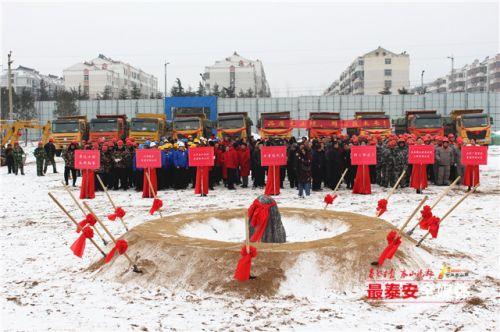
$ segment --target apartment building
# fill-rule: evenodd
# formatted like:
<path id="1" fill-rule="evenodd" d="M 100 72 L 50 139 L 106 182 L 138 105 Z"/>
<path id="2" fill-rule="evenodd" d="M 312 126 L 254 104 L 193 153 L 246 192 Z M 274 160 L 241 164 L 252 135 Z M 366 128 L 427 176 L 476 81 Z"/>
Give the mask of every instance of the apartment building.
<path id="1" fill-rule="evenodd" d="M 11 81 L 13 90 L 16 94 L 20 94 L 25 90 L 29 90 L 36 99 L 40 98 L 41 85 L 43 84 L 49 97 L 53 97 L 56 90 L 60 89 L 64 89 L 64 83 L 63 78 L 51 74 L 47 75 L 40 74 L 36 69 L 23 66 L 19 66 L 16 68 L 11 70 Z M 0 78 L 0 87 L 8 87 L 8 70 L 4 70 Z"/>
<path id="2" fill-rule="evenodd" d="M 403 88 L 409 89 L 409 63 L 410 65 L 409 55 L 405 52 L 397 54 L 379 46 L 378 48 L 374 50 L 356 58 L 341 74 L 338 80 L 334 81 L 326 90 L 323 95 L 349 94 L 362 95 L 375 95 L 385 90 L 391 93 L 397 93 L 397 90 Z"/>
<path id="3" fill-rule="evenodd" d="M 134 86 L 136 86 L 140 89 L 142 97 L 149 98 L 151 94 L 155 95 L 158 90 L 158 81 L 156 77 L 141 70 L 127 63 L 109 58 L 104 55 L 100 54 L 97 58 L 80 63 L 75 64 L 63 70 L 64 82 L 65 88 L 69 90 L 74 89 L 83 91 L 88 93 L 90 99 L 98 99 L 102 97 L 105 90 L 110 91 L 110 98 L 118 98 L 122 89 L 125 89 L 129 96 Z"/>

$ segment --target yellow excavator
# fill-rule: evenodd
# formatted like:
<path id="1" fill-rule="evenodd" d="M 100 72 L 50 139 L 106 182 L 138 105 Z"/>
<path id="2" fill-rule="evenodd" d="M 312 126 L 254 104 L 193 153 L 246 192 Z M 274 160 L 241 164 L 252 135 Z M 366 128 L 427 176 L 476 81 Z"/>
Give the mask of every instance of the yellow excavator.
<path id="1" fill-rule="evenodd" d="M 22 134 L 22 129 L 37 129 L 42 131 L 41 141 L 45 144 L 48 140 L 51 133 L 51 124 L 49 120 L 44 126 L 39 121 L 33 120 L 16 120 L 12 121 L 8 120 L 0 120 L 0 128 L 2 147 L 3 147 L 8 143 L 14 143 L 19 141 L 19 138 Z"/>

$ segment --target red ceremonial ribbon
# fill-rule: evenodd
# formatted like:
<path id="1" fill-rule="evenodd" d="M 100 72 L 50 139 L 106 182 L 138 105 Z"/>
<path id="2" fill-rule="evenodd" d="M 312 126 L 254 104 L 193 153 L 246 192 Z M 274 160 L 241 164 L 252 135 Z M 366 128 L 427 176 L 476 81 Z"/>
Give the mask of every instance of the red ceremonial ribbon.
<path id="1" fill-rule="evenodd" d="M 328 205 L 333 203 L 333 202 L 338 196 L 339 195 L 335 194 L 333 196 L 329 194 L 327 194 L 324 199 L 325 204 L 327 204 Z"/>
<path id="2" fill-rule="evenodd" d="M 97 221 L 93 214 L 87 214 L 85 218 L 85 219 L 78 223 L 79 226 L 76 231 L 77 231 L 78 234 L 84 227 L 88 225 L 93 226 L 95 225 Z"/>
<path id="3" fill-rule="evenodd" d="M 243 246 L 240 252 L 241 257 L 242 256 L 238 262 L 234 275 L 234 279 L 240 281 L 244 281 L 249 280 L 251 267 L 252 259 L 257 256 L 257 251 L 255 247 L 249 245 L 249 254 L 247 251 L 245 246 Z"/>
<path id="4" fill-rule="evenodd" d="M 71 246 L 70 248 L 74 254 L 75 255 L 81 258 L 83 255 L 85 249 L 86 241 L 87 238 L 93 238 L 94 234 L 93 230 L 90 226 L 86 226 L 82 228 L 82 233 L 78 238 Z"/>
<path id="5" fill-rule="evenodd" d="M 125 240 L 121 239 L 120 239 L 118 240 L 117 240 L 115 245 L 111 251 L 106 255 L 105 259 L 105 263 L 109 263 L 115 255 L 116 251 L 118 251 L 119 255 L 121 255 L 126 252 L 127 248 L 128 248 L 128 244 Z"/>
<path id="6" fill-rule="evenodd" d="M 259 242 L 261 239 L 267 226 L 268 216 L 269 218 L 269 212 L 271 207 L 276 205 L 276 201 L 269 204 L 262 203 L 258 200 L 256 198 L 250 207 L 249 206 L 248 213 L 248 217 L 251 221 L 251 224 L 255 229 L 254 233 L 250 239 L 251 242 Z"/>
<path id="7" fill-rule="evenodd" d="M 394 229 L 388 233 L 387 237 L 387 242 L 388 244 L 381 254 L 378 260 L 378 264 L 379 266 L 383 265 L 385 259 L 392 259 L 398 248 L 401 243 L 401 238 Z"/>
<path id="8" fill-rule="evenodd" d="M 155 198 L 153 201 L 152 207 L 151 207 L 150 211 L 149 211 L 152 216 L 156 211 L 157 211 L 163 206 L 163 202 L 159 199 Z"/>
<path id="9" fill-rule="evenodd" d="M 440 221 L 440 218 L 436 217 L 437 216 L 432 216 L 429 220 L 429 225 L 428 229 L 430 234 L 431 234 L 432 238 L 436 238 L 438 234 Z"/>
<path id="10" fill-rule="evenodd" d="M 426 204 L 421 212 L 421 220 L 419 224 L 421 229 L 427 230 L 429 227 L 429 222 L 431 218 L 433 215 L 430 206 L 427 205 Z"/>
<path id="11" fill-rule="evenodd" d="M 117 217 L 119 218 L 123 218 L 125 216 L 126 212 L 120 207 L 116 207 L 116 208 L 113 214 L 108 215 L 107 218 L 112 221 L 115 221 Z"/>
<path id="12" fill-rule="evenodd" d="M 378 202 L 377 208 L 376 209 L 377 213 L 377 217 L 379 217 L 384 213 L 387 211 L 387 205 L 388 203 L 386 199 L 380 199 Z"/>

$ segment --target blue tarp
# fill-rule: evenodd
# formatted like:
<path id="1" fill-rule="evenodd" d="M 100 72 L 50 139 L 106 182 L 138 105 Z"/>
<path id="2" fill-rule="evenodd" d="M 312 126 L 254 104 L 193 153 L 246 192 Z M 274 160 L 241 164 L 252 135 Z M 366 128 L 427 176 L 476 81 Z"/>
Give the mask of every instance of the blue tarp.
<path id="1" fill-rule="evenodd" d="M 209 119 L 215 121 L 217 118 L 217 96 L 204 96 L 202 97 L 165 97 L 165 112 L 168 120 L 172 120 L 172 107 L 181 108 L 179 107 L 192 108 L 210 108 L 210 115 Z"/>

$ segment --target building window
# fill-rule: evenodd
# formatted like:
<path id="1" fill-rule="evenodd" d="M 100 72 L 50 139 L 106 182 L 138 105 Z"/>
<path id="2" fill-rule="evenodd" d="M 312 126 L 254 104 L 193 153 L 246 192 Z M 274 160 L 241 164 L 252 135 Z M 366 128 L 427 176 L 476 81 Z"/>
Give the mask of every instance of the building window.
<path id="1" fill-rule="evenodd" d="M 87 74 L 88 75 L 84 75 L 84 81 L 88 81 L 89 79 L 89 75 Z"/>
<path id="2" fill-rule="evenodd" d="M 384 75 L 387 76 L 392 76 L 392 70 L 390 69 L 385 69 L 384 71 Z"/>
<path id="3" fill-rule="evenodd" d="M 392 86 L 392 81 L 390 80 L 385 80 L 384 83 L 384 87 L 387 88 L 391 88 Z"/>
<path id="4" fill-rule="evenodd" d="M 358 65 L 362 66 L 363 64 L 364 66 L 364 61 L 362 60 L 358 60 Z"/>
<path id="5" fill-rule="evenodd" d="M 385 58 L 385 64 L 391 64 L 391 60 L 393 59 L 389 58 Z"/>

